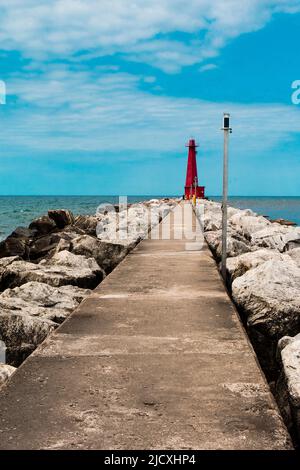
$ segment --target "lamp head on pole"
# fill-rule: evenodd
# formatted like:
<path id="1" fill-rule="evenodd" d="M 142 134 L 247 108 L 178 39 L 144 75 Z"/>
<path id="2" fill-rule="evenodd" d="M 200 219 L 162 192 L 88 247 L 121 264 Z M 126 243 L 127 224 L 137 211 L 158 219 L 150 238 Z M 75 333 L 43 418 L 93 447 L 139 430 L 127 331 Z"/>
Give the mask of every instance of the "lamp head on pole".
<path id="1" fill-rule="evenodd" d="M 228 131 L 231 133 L 232 133 L 232 128 L 230 126 L 230 114 L 228 113 L 224 113 L 223 120 L 223 129 L 221 130 Z"/>

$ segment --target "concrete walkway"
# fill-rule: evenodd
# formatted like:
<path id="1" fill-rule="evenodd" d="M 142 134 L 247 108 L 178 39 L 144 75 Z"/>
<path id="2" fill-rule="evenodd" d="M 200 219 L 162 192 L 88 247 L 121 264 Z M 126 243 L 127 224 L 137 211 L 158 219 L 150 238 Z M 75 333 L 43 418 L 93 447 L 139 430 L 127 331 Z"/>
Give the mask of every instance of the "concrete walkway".
<path id="1" fill-rule="evenodd" d="M 185 240 L 145 240 L 129 255 L 79 307 L 59 329 L 53 334 L 27 359 L 0 393 L 0 449 L 283 449 L 291 447 L 290 440 L 234 308 L 225 291 L 214 261 L 206 245 L 201 251 L 185 251 Z M 181 226 L 172 222 L 172 232 L 178 232 Z M 169 216 L 164 220 L 165 224 L 173 218 Z"/>

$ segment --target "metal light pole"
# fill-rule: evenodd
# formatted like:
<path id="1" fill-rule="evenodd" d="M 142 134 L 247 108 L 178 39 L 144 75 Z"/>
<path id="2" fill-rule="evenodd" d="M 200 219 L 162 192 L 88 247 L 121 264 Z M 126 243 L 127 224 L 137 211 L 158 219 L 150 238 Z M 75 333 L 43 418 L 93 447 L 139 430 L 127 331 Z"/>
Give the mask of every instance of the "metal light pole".
<path id="1" fill-rule="evenodd" d="M 223 172 L 223 190 L 222 213 L 222 252 L 221 271 L 224 281 L 226 281 L 226 271 L 227 249 L 227 215 L 228 193 L 228 156 L 229 134 L 233 132 L 230 126 L 230 114 L 224 113 L 223 123 L 224 139 L 224 149 Z"/>

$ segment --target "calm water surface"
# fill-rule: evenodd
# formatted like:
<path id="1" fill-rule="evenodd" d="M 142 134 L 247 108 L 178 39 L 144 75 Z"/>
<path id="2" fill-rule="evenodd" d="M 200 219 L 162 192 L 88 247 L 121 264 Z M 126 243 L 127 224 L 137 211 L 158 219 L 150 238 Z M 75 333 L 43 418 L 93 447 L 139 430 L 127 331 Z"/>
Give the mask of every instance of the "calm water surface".
<path id="1" fill-rule="evenodd" d="M 18 226 L 27 226 L 35 218 L 43 214 L 47 213 L 48 209 L 52 209 L 65 208 L 70 210 L 75 214 L 94 214 L 98 206 L 103 202 L 118 203 L 118 196 L 0 196 L 0 239 L 4 238 Z M 300 197 L 231 197 L 229 199 L 232 206 L 243 209 L 250 208 L 256 212 L 263 215 L 267 215 L 273 218 L 284 218 L 295 222 L 300 226 Z M 162 197 L 164 196 L 132 196 L 128 197 L 128 202 L 137 202 L 157 197 Z M 212 199 L 220 202 L 220 198 L 211 196 Z"/>

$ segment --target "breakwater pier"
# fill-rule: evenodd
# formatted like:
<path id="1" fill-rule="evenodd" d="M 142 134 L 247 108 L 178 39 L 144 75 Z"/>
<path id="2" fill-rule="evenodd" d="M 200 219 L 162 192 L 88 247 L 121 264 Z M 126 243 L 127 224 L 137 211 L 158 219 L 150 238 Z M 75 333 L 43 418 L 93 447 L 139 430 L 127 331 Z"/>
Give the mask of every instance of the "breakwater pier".
<path id="1" fill-rule="evenodd" d="M 164 240 L 154 237 L 142 241 L 126 257 L 78 307 L 24 362 L 0 391 L 0 449 L 279 449 L 290 449 L 292 445 L 287 431 L 235 308 L 226 291 L 211 253 L 205 242 L 201 250 L 187 248 L 187 240 L 174 238 Z M 153 230 L 160 230 L 169 223 L 173 234 L 183 227 L 176 222 L 176 214 L 186 202 L 182 202 Z M 193 226 L 197 225 L 194 215 Z"/>

